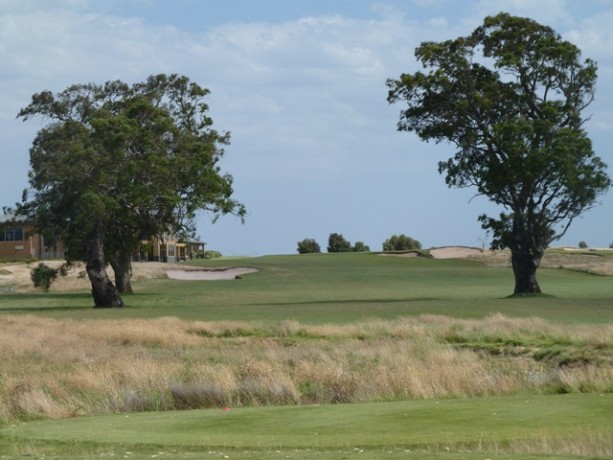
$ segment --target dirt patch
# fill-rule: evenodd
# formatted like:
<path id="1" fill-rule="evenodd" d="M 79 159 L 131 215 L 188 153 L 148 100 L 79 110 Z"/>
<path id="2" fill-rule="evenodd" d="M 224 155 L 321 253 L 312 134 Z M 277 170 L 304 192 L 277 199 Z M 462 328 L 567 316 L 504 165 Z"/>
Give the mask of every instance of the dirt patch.
<path id="1" fill-rule="evenodd" d="M 234 279 L 238 276 L 258 270 L 249 268 L 205 270 L 201 268 L 169 263 L 153 262 L 133 262 L 132 267 L 132 281 L 147 279 L 162 278 L 202 280 Z M 30 275 L 32 269 L 38 266 L 39 262 L 27 263 L 0 264 L 0 292 L 30 292 L 39 290 L 33 286 Z M 86 273 L 84 264 L 76 264 L 65 277 L 58 277 L 51 287 L 50 292 L 62 292 L 92 289 Z M 57 260 L 43 262 L 53 268 L 58 268 L 64 262 Z M 113 275 L 113 270 L 109 267 L 106 271 L 112 279 Z"/>

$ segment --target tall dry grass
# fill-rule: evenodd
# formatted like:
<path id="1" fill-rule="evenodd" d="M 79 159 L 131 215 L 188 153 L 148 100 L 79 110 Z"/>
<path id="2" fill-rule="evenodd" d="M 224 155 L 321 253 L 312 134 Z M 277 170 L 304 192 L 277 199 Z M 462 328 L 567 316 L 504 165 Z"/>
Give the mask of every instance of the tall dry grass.
<path id="1" fill-rule="evenodd" d="M 613 391 L 613 325 L 562 325 L 535 319 L 513 319 L 496 314 L 483 320 L 461 320 L 438 316 L 426 316 L 388 321 L 373 320 L 349 325 L 306 325 L 291 321 L 276 324 L 253 322 L 189 322 L 171 318 L 152 320 L 90 321 L 56 320 L 33 316 L 0 316 L 0 418 L 4 420 L 43 417 L 63 417 L 119 412 L 226 406 L 315 403 L 338 403 L 421 398 L 463 397 L 520 393 Z"/>

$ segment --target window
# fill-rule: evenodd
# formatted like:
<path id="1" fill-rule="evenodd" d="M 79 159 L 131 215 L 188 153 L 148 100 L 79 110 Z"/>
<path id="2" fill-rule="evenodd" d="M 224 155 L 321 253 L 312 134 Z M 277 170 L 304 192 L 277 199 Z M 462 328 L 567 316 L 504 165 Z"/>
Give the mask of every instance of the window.
<path id="1" fill-rule="evenodd" d="M 10 228 L 0 229 L 0 241 L 24 241 L 24 231 L 23 226 L 19 228 Z"/>
<path id="2" fill-rule="evenodd" d="M 168 256 L 173 257 L 175 256 L 175 245 L 171 244 L 169 244 L 168 247 Z"/>

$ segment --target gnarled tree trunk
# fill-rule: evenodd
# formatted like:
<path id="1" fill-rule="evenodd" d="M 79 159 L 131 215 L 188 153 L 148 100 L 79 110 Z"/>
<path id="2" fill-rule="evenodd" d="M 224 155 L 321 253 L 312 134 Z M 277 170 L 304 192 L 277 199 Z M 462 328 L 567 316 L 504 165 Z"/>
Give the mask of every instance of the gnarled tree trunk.
<path id="1" fill-rule="evenodd" d="M 512 264 L 515 280 L 514 295 L 533 294 L 540 294 L 541 290 L 536 278 L 536 272 L 544 255 L 544 241 L 550 232 L 549 227 L 541 225 L 535 215 L 533 203 L 530 200 L 529 204 L 522 203 L 516 207 L 522 212 L 515 212 L 513 216 L 513 225 L 509 243 L 508 245 L 511 250 Z"/>
<path id="2" fill-rule="evenodd" d="M 514 295 L 529 294 L 540 294 L 541 290 L 536 278 L 536 272 L 540 264 L 544 251 L 540 249 L 530 251 L 515 249 L 511 248 L 512 258 L 512 264 L 515 280 Z"/>
<path id="3" fill-rule="evenodd" d="M 94 301 L 96 307 L 123 307 L 124 303 L 118 291 L 109 278 L 106 272 L 103 248 L 102 232 L 100 228 L 96 228 L 89 237 L 87 241 L 87 253 L 86 270 L 92 286 L 92 294 Z"/>
<path id="4" fill-rule="evenodd" d="M 112 257 L 110 263 L 115 275 L 115 286 L 120 294 L 132 294 L 133 292 L 131 284 L 131 257 L 127 254 L 123 253 L 119 253 Z"/>

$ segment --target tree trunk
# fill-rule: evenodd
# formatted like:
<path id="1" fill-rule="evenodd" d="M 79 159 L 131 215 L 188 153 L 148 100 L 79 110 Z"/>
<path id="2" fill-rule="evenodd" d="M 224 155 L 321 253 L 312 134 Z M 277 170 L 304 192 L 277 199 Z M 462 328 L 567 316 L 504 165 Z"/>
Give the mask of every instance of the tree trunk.
<path id="1" fill-rule="evenodd" d="M 512 264 L 515 280 L 514 295 L 531 294 L 538 294 L 542 292 L 536 279 L 536 271 L 540 264 L 544 252 L 543 250 L 529 251 L 523 251 L 512 248 Z"/>
<path id="2" fill-rule="evenodd" d="M 114 271 L 115 277 L 115 286 L 120 294 L 132 294 L 133 292 L 131 284 L 131 260 L 130 256 L 123 253 L 119 253 L 112 258 L 110 263 Z"/>
<path id="3" fill-rule="evenodd" d="M 123 307 L 124 303 L 116 288 L 111 281 L 106 273 L 103 249 L 103 244 L 101 230 L 97 227 L 87 240 L 87 255 L 86 270 L 92 286 L 92 294 L 94 301 L 96 307 Z"/>

